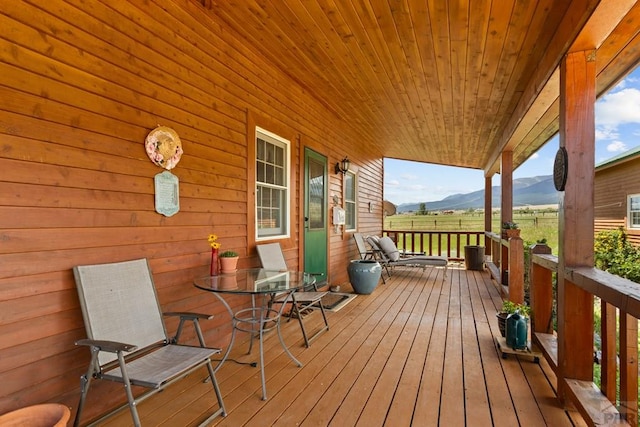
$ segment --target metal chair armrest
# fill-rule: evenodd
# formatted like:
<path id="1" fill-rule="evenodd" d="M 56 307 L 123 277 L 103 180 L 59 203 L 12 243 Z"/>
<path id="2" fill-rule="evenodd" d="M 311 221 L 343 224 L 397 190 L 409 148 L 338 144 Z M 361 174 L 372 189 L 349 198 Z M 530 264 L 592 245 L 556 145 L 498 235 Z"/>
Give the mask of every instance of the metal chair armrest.
<path id="1" fill-rule="evenodd" d="M 201 313 L 187 312 L 163 312 L 163 316 L 179 317 L 183 319 L 188 320 L 202 319 L 211 320 L 214 316 L 210 314 Z"/>
<path id="2" fill-rule="evenodd" d="M 86 346 L 93 347 L 101 351 L 105 351 L 115 353 L 122 351 L 130 352 L 139 349 L 136 345 L 113 341 L 101 340 L 82 339 L 75 342 L 76 345 L 81 345 Z"/>

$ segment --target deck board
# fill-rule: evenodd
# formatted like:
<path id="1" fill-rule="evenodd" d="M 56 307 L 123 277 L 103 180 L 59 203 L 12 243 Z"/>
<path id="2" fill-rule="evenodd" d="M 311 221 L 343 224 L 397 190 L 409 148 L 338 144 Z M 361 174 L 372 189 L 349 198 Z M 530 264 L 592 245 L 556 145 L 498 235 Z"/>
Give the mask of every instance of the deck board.
<path id="1" fill-rule="evenodd" d="M 305 366 L 299 368 L 284 353 L 275 334 L 269 334 L 265 341 L 265 361 L 268 401 L 261 400 L 260 369 L 227 361 L 217 374 L 229 415 L 213 421 L 214 426 L 323 426 L 402 426 L 549 425 L 560 426 L 585 425 L 577 411 L 563 409 L 556 397 L 554 373 L 545 360 L 537 364 L 526 358 L 509 357 L 503 360 L 494 343 L 494 334 L 498 334 L 495 312 L 501 303 L 499 294 L 488 273 L 450 267 L 445 277 L 441 268 L 397 268 L 386 284 L 381 284 L 372 295 L 360 295 L 338 312 L 329 312 L 330 331 L 321 335 L 307 350 L 296 321 L 282 324 L 283 335 L 292 352 Z M 206 375 L 205 371 L 194 374 L 141 404 L 139 409 L 144 426 L 192 426 L 212 410 L 215 401 L 210 384 L 201 382 Z M 253 361 L 258 353 L 247 355 L 247 337 L 242 333 L 231 353 L 230 358 L 242 361 Z M 122 411 L 101 424 L 110 427 L 130 426 L 131 420 L 128 411 Z M 319 315 L 313 314 L 306 319 L 310 323 L 320 322 Z"/>

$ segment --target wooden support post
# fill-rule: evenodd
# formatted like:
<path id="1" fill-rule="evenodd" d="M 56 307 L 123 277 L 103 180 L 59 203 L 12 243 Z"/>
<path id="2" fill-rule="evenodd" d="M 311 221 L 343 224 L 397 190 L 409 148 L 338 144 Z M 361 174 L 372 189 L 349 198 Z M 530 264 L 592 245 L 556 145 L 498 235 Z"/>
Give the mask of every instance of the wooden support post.
<path id="1" fill-rule="evenodd" d="M 594 120 L 595 98 L 595 50 L 568 53 L 562 60 L 560 70 L 560 150 L 566 149 L 567 158 L 566 167 L 567 176 L 565 190 L 560 193 L 558 290 L 558 394 L 561 400 L 567 399 L 566 379 L 593 381 L 593 296 L 567 279 L 566 269 L 574 267 L 593 267 L 594 235 L 594 159 L 595 129 Z"/>
<path id="2" fill-rule="evenodd" d="M 509 239 L 509 261 L 508 265 L 509 275 L 509 300 L 516 303 L 520 304 L 524 302 L 524 251 L 523 242 L 520 237 L 514 237 Z"/>
<path id="3" fill-rule="evenodd" d="M 505 222 L 512 221 L 513 217 L 513 152 L 509 151 L 503 151 L 501 159 L 501 223 Z"/>
<path id="4" fill-rule="evenodd" d="M 484 231 L 492 231 L 492 177 L 485 177 L 485 186 L 484 209 Z M 485 255 L 492 255 L 492 248 L 491 239 L 485 235 Z"/>
<path id="5" fill-rule="evenodd" d="M 638 329 L 638 319 L 621 311 L 620 316 L 620 411 L 630 425 L 638 425 Z"/>
<path id="6" fill-rule="evenodd" d="M 530 303 L 532 310 L 531 320 L 533 332 L 540 332 L 550 334 L 553 332 L 552 315 L 553 299 L 552 278 L 552 271 L 539 265 L 530 262 L 529 276 L 530 282 Z M 551 248 L 545 244 L 537 244 L 530 248 L 531 254 L 552 254 Z"/>
<path id="7" fill-rule="evenodd" d="M 501 223 L 506 222 L 511 222 L 513 213 L 513 180 L 512 176 L 513 170 L 513 151 L 503 151 L 501 157 Z M 508 248 L 502 245 L 501 258 L 500 266 L 501 278 L 505 278 L 507 270 L 511 274 L 509 270 L 510 266 L 510 252 Z"/>

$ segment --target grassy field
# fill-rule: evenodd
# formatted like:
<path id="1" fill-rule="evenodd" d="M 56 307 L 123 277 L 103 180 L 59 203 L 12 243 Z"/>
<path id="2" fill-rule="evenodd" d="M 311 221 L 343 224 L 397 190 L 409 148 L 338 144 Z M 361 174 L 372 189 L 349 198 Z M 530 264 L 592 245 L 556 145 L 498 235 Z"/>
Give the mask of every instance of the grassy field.
<path id="1" fill-rule="evenodd" d="M 484 213 L 458 213 L 450 215 L 420 215 L 410 214 L 387 216 L 384 221 L 384 230 L 423 231 L 484 231 Z M 558 217 L 557 212 L 547 212 L 535 214 L 529 213 L 524 214 L 515 211 L 513 221 L 517 223 L 521 230 L 521 236 L 526 246 L 544 238 L 547 239 L 547 243 L 552 249 L 554 254 L 558 254 Z M 494 214 L 492 224 L 492 231 L 500 234 L 500 219 L 498 214 Z"/>

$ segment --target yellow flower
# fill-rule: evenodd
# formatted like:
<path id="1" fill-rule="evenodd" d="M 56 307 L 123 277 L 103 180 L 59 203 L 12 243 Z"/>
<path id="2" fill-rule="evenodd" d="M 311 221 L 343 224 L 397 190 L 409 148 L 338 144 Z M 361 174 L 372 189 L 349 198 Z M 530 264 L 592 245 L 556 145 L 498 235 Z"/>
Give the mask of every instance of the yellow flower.
<path id="1" fill-rule="evenodd" d="M 208 242 L 213 249 L 218 249 L 222 246 L 221 245 L 217 240 L 218 239 L 217 235 L 213 234 L 209 234 L 208 238 Z"/>

